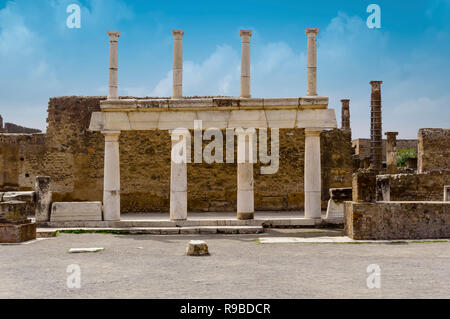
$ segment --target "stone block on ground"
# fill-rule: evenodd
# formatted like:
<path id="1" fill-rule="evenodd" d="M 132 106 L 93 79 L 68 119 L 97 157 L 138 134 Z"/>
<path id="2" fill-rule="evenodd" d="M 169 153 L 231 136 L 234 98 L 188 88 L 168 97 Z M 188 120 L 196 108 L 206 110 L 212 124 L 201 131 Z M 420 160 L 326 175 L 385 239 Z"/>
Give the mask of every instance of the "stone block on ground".
<path id="1" fill-rule="evenodd" d="M 330 188 L 329 190 L 330 198 L 328 202 L 326 217 L 327 219 L 342 218 L 344 217 L 344 201 L 352 201 L 352 188 Z"/>
<path id="2" fill-rule="evenodd" d="M 24 192 L 4 192 L 2 201 L 6 202 L 11 201 L 22 201 L 32 203 L 35 201 L 35 192 L 33 191 L 28 191 Z"/>
<path id="3" fill-rule="evenodd" d="M 51 222 L 58 221 L 102 221 L 102 206 L 101 202 L 54 202 L 52 205 L 50 220 Z"/>
<path id="4" fill-rule="evenodd" d="M 8 202 L 0 202 L 0 223 L 15 224 L 19 224 L 26 223 L 28 215 L 28 209 L 29 203 L 21 201 L 12 201 Z"/>
<path id="5" fill-rule="evenodd" d="M 208 247 L 205 241 L 199 240 L 191 240 L 188 244 L 186 254 L 190 256 L 205 256 L 209 255 L 209 252 Z"/>
<path id="6" fill-rule="evenodd" d="M 18 224 L 0 224 L 0 243 L 19 243 L 36 239 L 36 224 L 28 221 L 27 223 L 16 225 Z"/>
<path id="7" fill-rule="evenodd" d="M 104 248 L 103 247 L 99 247 L 97 248 L 70 248 L 68 251 L 68 253 L 94 253 L 99 252 L 104 250 Z"/>

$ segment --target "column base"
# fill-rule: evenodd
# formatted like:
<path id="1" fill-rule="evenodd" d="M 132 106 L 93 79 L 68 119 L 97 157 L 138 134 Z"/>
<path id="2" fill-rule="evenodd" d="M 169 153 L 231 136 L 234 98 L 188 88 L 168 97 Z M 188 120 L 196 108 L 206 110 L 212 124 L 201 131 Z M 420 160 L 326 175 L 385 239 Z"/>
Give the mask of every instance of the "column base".
<path id="1" fill-rule="evenodd" d="M 254 219 L 254 214 L 253 212 L 247 213 L 249 212 L 245 213 L 242 213 L 238 212 L 237 215 L 237 219 L 240 220 L 249 220 Z"/>

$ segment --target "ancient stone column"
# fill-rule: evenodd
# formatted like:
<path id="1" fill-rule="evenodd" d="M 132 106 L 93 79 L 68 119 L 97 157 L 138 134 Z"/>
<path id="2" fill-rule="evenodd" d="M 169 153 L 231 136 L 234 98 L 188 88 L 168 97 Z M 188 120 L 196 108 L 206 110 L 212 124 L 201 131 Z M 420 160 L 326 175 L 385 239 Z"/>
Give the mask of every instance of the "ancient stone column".
<path id="1" fill-rule="evenodd" d="M 120 165 L 119 142 L 120 131 L 104 131 L 105 139 L 104 169 L 104 179 L 103 202 L 103 216 L 105 221 L 120 221 Z"/>
<path id="2" fill-rule="evenodd" d="M 184 34 L 183 30 L 173 30 L 172 33 L 174 37 L 174 44 L 173 67 L 173 98 L 182 98 L 182 92 L 183 70 L 183 55 L 182 38 Z"/>
<path id="3" fill-rule="evenodd" d="M 253 167 L 255 160 L 255 150 L 254 146 L 256 130 L 254 128 L 246 130 L 238 129 L 235 130 L 238 140 L 237 184 L 237 219 L 244 220 L 254 218 L 254 190 Z"/>
<path id="4" fill-rule="evenodd" d="M 172 145 L 171 154 L 171 169 L 170 192 L 170 220 L 187 220 L 187 168 L 188 156 L 187 143 L 191 143 L 188 138 L 189 130 L 183 131 L 174 130 L 170 132 Z"/>
<path id="5" fill-rule="evenodd" d="M 50 189 L 51 178 L 47 176 L 37 176 L 35 182 L 35 194 L 36 198 L 35 215 L 36 222 L 45 222 L 50 221 L 50 212 L 52 201 L 52 193 Z"/>
<path id="6" fill-rule="evenodd" d="M 397 174 L 397 144 L 396 137 L 398 134 L 398 132 L 386 132 L 385 135 L 387 136 L 386 147 L 386 157 L 387 173 L 390 174 Z"/>
<path id="7" fill-rule="evenodd" d="M 110 39 L 109 63 L 109 88 L 108 99 L 118 99 L 118 39 L 120 36 L 120 31 L 106 31 Z"/>
<path id="8" fill-rule="evenodd" d="M 351 130 L 350 123 L 350 105 L 349 107 L 350 100 L 348 99 L 342 99 L 341 101 L 342 105 L 341 114 L 341 128 L 344 130 Z"/>
<path id="9" fill-rule="evenodd" d="M 316 74 L 317 76 L 317 56 L 316 37 L 319 31 L 319 28 L 307 28 L 306 33 L 308 37 L 307 44 L 307 96 L 317 96 L 317 88 L 316 83 L 317 79 Z"/>
<path id="10" fill-rule="evenodd" d="M 240 30 L 241 42 L 241 98 L 251 98 L 250 89 L 250 38 L 252 35 L 252 30 Z"/>
<path id="11" fill-rule="evenodd" d="M 305 131 L 305 152 L 304 173 L 305 211 L 305 218 L 321 218 L 321 163 L 320 140 L 320 130 L 306 128 Z"/>
<path id="12" fill-rule="evenodd" d="M 382 123 L 381 100 L 381 87 L 382 81 L 371 81 L 370 83 L 372 87 L 371 100 L 371 164 L 375 170 L 380 171 L 382 168 Z"/>

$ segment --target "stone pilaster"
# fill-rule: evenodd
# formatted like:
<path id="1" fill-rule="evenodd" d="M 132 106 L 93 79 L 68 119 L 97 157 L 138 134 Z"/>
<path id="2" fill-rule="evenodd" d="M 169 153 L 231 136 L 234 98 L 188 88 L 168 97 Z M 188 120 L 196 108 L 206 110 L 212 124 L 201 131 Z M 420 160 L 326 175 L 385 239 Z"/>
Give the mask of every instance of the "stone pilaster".
<path id="1" fill-rule="evenodd" d="M 121 36 L 120 31 L 107 31 L 110 40 L 109 61 L 109 88 L 108 99 L 118 99 L 118 38 Z"/>
<path id="2" fill-rule="evenodd" d="M 184 35 L 184 30 L 173 30 L 172 33 L 174 37 L 174 42 L 173 65 L 173 98 L 182 98 L 183 67 L 183 53 L 182 38 Z"/>
<path id="3" fill-rule="evenodd" d="M 316 39 L 319 29 L 317 28 L 307 28 L 306 33 L 308 37 L 307 42 L 307 96 L 317 96 L 317 52 Z"/>
<path id="4" fill-rule="evenodd" d="M 50 220 L 50 212 L 52 201 L 52 193 L 50 189 L 50 185 L 51 181 L 50 177 L 46 176 L 37 176 L 35 183 L 35 201 L 36 199 L 35 216 L 36 222 L 46 222 Z"/>
<path id="5" fill-rule="evenodd" d="M 342 105 L 341 112 L 341 128 L 344 130 L 351 130 L 350 123 L 350 104 L 349 106 L 350 100 L 348 99 L 342 99 L 341 101 Z"/>
<path id="6" fill-rule="evenodd" d="M 241 42 L 241 98 L 251 98 L 250 89 L 250 39 L 252 35 L 252 30 L 240 30 Z"/>
<path id="7" fill-rule="evenodd" d="M 390 174 L 397 174 L 397 142 L 396 138 L 398 134 L 398 132 L 386 132 L 385 135 L 387 136 L 386 145 L 386 157 L 387 173 Z"/>
<path id="8" fill-rule="evenodd" d="M 120 221 L 120 164 L 119 143 L 120 131 L 104 131 L 105 139 L 104 169 L 104 179 L 103 202 L 103 217 L 105 221 Z"/>
<path id="9" fill-rule="evenodd" d="M 320 135 L 321 131 L 316 129 L 305 129 L 305 150 L 304 173 L 305 210 L 305 218 L 321 218 L 321 163 L 320 140 Z"/>

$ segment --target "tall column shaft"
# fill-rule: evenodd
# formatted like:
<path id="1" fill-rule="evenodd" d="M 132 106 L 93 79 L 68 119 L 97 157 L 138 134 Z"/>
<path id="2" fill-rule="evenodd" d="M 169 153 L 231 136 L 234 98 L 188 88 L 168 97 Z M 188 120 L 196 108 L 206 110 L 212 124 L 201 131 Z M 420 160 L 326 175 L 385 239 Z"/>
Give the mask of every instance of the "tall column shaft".
<path id="1" fill-rule="evenodd" d="M 187 136 L 179 133 L 171 132 L 172 149 L 171 152 L 171 169 L 170 192 L 170 220 L 187 220 L 187 164 L 188 160 L 187 145 Z"/>
<path id="2" fill-rule="evenodd" d="M 386 145 L 386 158 L 387 172 L 390 174 L 396 174 L 397 172 L 397 148 L 396 137 L 398 134 L 398 132 L 386 132 L 385 135 L 387 136 Z"/>
<path id="3" fill-rule="evenodd" d="M 183 53 L 182 38 L 184 34 L 183 30 L 173 30 L 172 33 L 174 37 L 174 44 L 173 67 L 173 98 L 182 98 L 183 94 L 182 92 L 183 72 Z"/>
<path id="4" fill-rule="evenodd" d="M 382 81 L 371 81 L 370 83 L 372 87 L 371 100 L 371 161 L 374 168 L 379 171 L 382 169 L 382 126 L 381 93 L 381 87 Z"/>
<path id="5" fill-rule="evenodd" d="M 120 165 L 119 142 L 120 131 L 111 131 L 109 132 L 102 132 L 105 136 L 104 172 L 104 180 L 103 201 L 104 211 L 103 213 L 105 221 L 116 221 L 120 220 Z"/>
<path id="6" fill-rule="evenodd" d="M 316 37 L 319 31 L 319 28 L 307 28 L 306 33 L 308 37 L 307 44 L 307 96 L 317 96 L 317 56 Z"/>
<path id="7" fill-rule="evenodd" d="M 109 86 L 108 99 L 118 99 L 118 39 L 120 36 L 120 31 L 106 31 L 110 39 L 109 62 Z"/>
<path id="8" fill-rule="evenodd" d="M 305 150 L 304 173 L 305 210 L 305 218 L 321 218 L 321 163 L 320 140 L 320 131 L 315 130 L 305 129 Z"/>
<path id="9" fill-rule="evenodd" d="M 252 30 L 240 30 L 241 42 L 241 98 L 251 98 L 250 89 L 250 38 L 252 35 Z"/>
<path id="10" fill-rule="evenodd" d="M 245 220 L 246 219 L 254 219 L 254 184 L 253 173 L 254 155 L 254 145 L 256 130 L 253 128 L 245 131 L 242 129 L 236 129 L 236 133 L 238 137 L 238 153 L 237 176 L 237 219 Z"/>
<path id="11" fill-rule="evenodd" d="M 350 105 L 349 107 L 350 100 L 348 99 L 342 99 L 341 101 L 342 105 L 341 114 L 341 128 L 344 130 L 350 130 Z"/>

